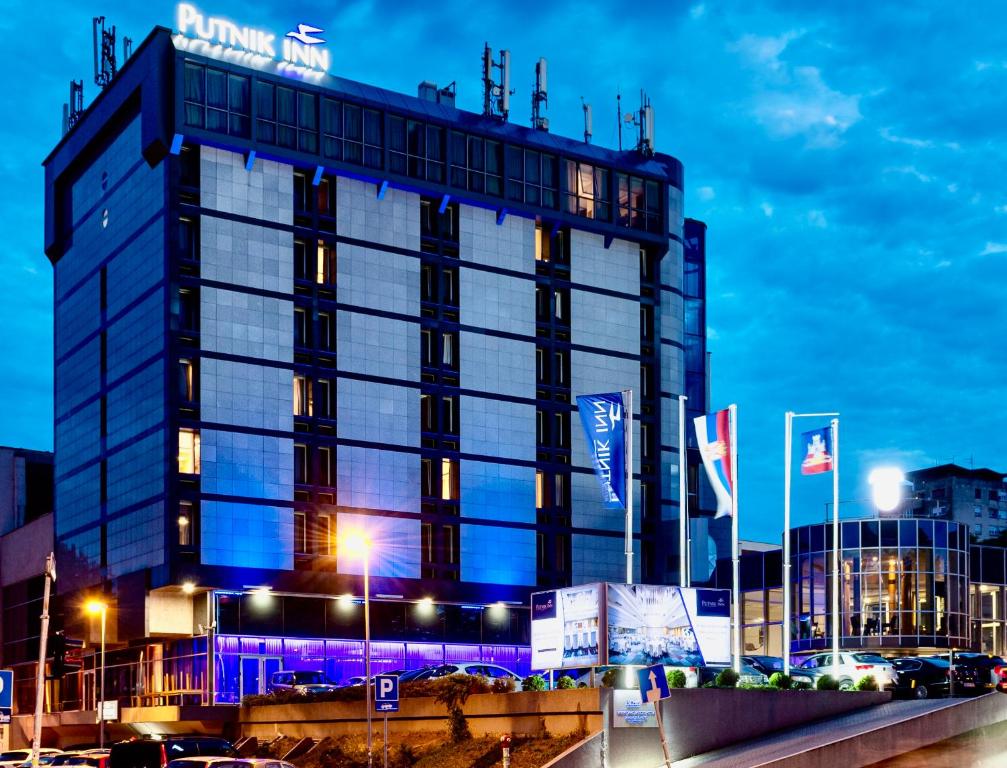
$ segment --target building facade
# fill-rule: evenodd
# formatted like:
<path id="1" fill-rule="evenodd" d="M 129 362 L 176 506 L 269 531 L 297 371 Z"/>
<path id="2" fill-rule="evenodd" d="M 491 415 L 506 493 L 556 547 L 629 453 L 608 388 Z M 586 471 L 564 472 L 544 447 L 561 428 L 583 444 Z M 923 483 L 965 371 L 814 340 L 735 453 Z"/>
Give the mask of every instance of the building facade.
<path id="1" fill-rule="evenodd" d="M 189 680 L 206 679 L 208 627 L 222 659 L 213 686 L 222 697 L 257 692 L 278 666 L 326 666 L 337 679 L 359 673 L 363 553 L 341 544 L 346 531 L 364 531 L 372 543 L 368 560 L 377 639 L 388 641 L 388 668 L 470 656 L 527 667 L 527 596 L 538 587 L 624 578 L 623 515 L 604 508 L 574 409 L 577 394 L 633 389 L 635 578 L 658 583 L 678 582 L 678 394 L 707 392 L 703 280 L 689 282 L 691 315 L 685 312 L 681 164 L 670 156 L 637 150 L 617 152 L 457 109 L 444 91 L 424 86 L 416 98 L 318 73 L 302 80 L 283 76 L 284 68 L 157 28 L 46 159 L 46 249 L 55 274 L 56 400 L 56 546 L 70 576 L 59 581 L 69 632 L 88 633 L 74 606 L 97 591 L 109 602 L 110 640 L 191 658 Z M 702 273 L 705 250 L 692 249 L 688 274 Z"/>
<path id="2" fill-rule="evenodd" d="M 912 485 L 913 493 L 912 505 L 914 514 L 956 521 L 967 525 L 971 535 L 977 540 L 997 539 L 1007 532 L 1007 483 L 1004 474 L 988 469 L 969 469 L 953 463 L 907 472 L 907 478 Z"/>

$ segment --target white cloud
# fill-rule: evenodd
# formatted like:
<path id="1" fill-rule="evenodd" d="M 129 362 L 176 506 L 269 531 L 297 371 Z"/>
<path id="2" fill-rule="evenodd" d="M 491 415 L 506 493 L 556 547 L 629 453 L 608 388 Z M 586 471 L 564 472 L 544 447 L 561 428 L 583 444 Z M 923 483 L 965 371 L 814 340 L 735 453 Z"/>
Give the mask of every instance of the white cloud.
<path id="1" fill-rule="evenodd" d="M 778 57 L 792 41 L 798 39 L 804 35 L 804 30 L 792 30 L 777 36 L 760 36 L 752 34 L 746 34 L 733 43 L 728 45 L 728 50 L 738 53 L 751 63 L 774 70 L 779 70 L 784 66 Z"/>
<path id="2" fill-rule="evenodd" d="M 893 173 L 911 176 L 924 183 L 928 183 L 932 181 L 932 177 L 926 174 L 922 173 L 919 169 L 912 165 L 904 166 L 891 166 L 883 169 L 883 173 Z"/>
<path id="3" fill-rule="evenodd" d="M 944 269 L 950 267 L 953 263 L 949 260 L 945 259 L 938 262 L 935 266 L 936 269 Z"/>
<path id="4" fill-rule="evenodd" d="M 821 228 L 825 229 L 828 225 L 824 212 L 816 209 L 808 212 L 807 217 L 808 223 L 815 227 Z"/>
<path id="5" fill-rule="evenodd" d="M 952 194 L 957 192 L 959 188 L 959 184 L 953 182 L 947 185 L 947 190 Z"/>
<path id="6" fill-rule="evenodd" d="M 773 216 L 774 210 L 773 206 L 767 202 L 762 202 L 760 207 L 764 214 L 767 218 L 771 218 Z"/>
<path id="7" fill-rule="evenodd" d="M 1003 243 L 988 241 L 986 244 L 984 249 L 980 252 L 979 256 L 984 256 L 1003 253 L 1007 252 L 1007 243 Z"/>
<path id="8" fill-rule="evenodd" d="M 705 201 L 709 201 L 715 199 L 715 192 L 713 188 L 709 186 L 705 186 L 698 188 L 697 193 L 700 200 Z"/>
<path id="9" fill-rule="evenodd" d="M 689 11 L 690 17 L 693 19 L 698 19 L 704 16 L 706 12 L 706 7 L 704 3 L 699 3 L 699 4 L 692 6 Z"/>

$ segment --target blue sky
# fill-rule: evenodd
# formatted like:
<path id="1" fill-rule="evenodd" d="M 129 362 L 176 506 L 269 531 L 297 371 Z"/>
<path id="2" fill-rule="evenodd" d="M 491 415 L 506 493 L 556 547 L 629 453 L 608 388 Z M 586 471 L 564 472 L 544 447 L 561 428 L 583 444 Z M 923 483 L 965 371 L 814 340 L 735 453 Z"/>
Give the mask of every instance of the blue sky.
<path id="1" fill-rule="evenodd" d="M 766 540 L 778 538 L 782 505 L 783 411 L 842 411 L 842 508 L 853 511 L 867 494 L 865 473 L 877 463 L 896 463 L 907 469 L 948 461 L 1007 469 L 1001 454 L 1007 422 L 1001 403 L 1007 367 L 1001 335 L 1007 327 L 1007 185 L 1003 184 L 1006 49 L 1003 10 L 992 3 L 875 4 L 802 2 L 605 4 L 546 0 L 469 3 L 316 2 L 247 4 L 230 0 L 200 0 L 203 11 L 278 30 L 303 20 L 325 28 L 335 74 L 411 93 L 420 79 L 458 83 L 459 107 L 479 110 L 479 61 L 484 40 L 512 53 L 512 120 L 527 123 L 535 60 L 545 55 L 551 64 L 549 117 L 554 133 L 581 134 L 580 97 L 594 104 L 596 144 L 616 146 L 615 92 L 621 89 L 630 108 L 640 87 L 646 88 L 656 109 L 656 148 L 681 158 L 686 168 L 686 213 L 708 222 L 709 326 L 715 405 L 740 404 L 742 535 Z M 93 99 L 89 11 L 100 11 L 138 43 L 154 24 L 174 25 L 174 4 L 157 0 L 141 4 L 106 0 L 90 9 L 63 0 L 10 4 L 0 19 L 6 49 L 5 120 L 0 121 L 0 202 L 6 221 L 0 349 L 7 373 L 0 381 L 0 444 L 52 448 L 51 269 L 42 251 L 42 159 L 57 140 L 70 77 L 85 78 L 85 104 Z M 829 478 L 796 480 L 794 515 L 798 522 L 820 519 L 832 491 Z"/>

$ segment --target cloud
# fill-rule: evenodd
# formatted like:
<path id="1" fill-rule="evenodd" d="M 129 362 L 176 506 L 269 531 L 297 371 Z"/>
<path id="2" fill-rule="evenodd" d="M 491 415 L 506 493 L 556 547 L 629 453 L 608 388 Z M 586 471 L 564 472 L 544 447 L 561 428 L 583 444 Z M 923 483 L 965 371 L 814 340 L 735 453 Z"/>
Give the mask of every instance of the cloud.
<path id="1" fill-rule="evenodd" d="M 807 219 L 808 223 L 815 227 L 824 229 L 829 226 L 823 211 L 819 210 L 810 210 L 807 215 Z"/>
<path id="2" fill-rule="evenodd" d="M 698 19 L 703 17 L 706 13 L 706 7 L 704 3 L 699 3 L 699 4 L 692 6 L 689 11 L 689 14 L 692 19 Z"/>
<path id="3" fill-rule="evenodd" d="M 1007 252 L 1007 243 L 987 241 L 984 249 L 978 254 L 981 256 L 993 255 Z"/>
<path id="4" fill-rule="evenodd" d="M 709 186 L 703 186 L 698 188 L 697 193 L 700 200 L 705 201 L 712 201 L 715 197 L 715 192 L 713 188 Z"/>
<path id="5" fill-rule="evenodd" d="M 767 202 L 763 201 L 760 206 L 762 211 L 767 218 L 771 218 L 773 216 L 774 210 L 773 206 Z"/>

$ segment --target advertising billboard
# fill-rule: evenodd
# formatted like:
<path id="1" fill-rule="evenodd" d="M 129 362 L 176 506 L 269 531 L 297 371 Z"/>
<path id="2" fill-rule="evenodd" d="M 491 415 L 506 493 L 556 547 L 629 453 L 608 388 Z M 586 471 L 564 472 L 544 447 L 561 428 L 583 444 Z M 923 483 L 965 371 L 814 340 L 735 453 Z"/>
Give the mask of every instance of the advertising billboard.
<path id="1" fill-rule="evenodd" d="M 580 586 L 532 594 L 531 640 L 532 644 L 532 668 L 540 670 L 595 666 L 599 664 L 601 647 L 600 604 L 601 584 L 589 584 Z"/>
<path id="2" fill-rule="evenodd" d="M 607 584 L 607 663 L 611 665 L 641 665 L 704 666 L 710 664 L 727 664 L 731 662 L 730 639 L 730 596 L 728 590 L 685 589 L 671 586 Z"/>

